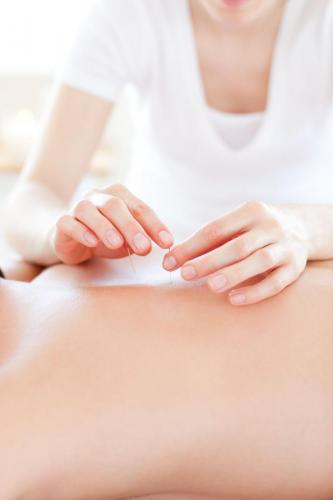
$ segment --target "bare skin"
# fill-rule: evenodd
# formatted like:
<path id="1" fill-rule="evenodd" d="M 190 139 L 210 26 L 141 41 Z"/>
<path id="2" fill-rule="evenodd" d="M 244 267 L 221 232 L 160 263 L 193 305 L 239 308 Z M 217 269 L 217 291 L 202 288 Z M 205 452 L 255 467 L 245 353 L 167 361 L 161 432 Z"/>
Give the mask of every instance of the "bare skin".
<path id="1" fill-rule="evenodd" d="M 247 113 L 262 112 L 266 109 L 268 102 L 272 60 L 277 37 L 286 1 L 282 0 L 265 1 L 257 0 L 247 1 L 242 9 L 223 8 L 221 0 L 191 0 L 190 3 L 199 64 L 207 103 L 212 107 L 223 112 L 240 114 Z"/>
<path id="2" fill-rule="evenodd" d="M 3 499 L 116 499 L 151 495 L 154 499 L 175 494 L 228 499 L 328 500 L 333 497 L 333 357 L 333 264 L 329 263 L 311 264 L 297 282 L 273 299 L 252 307 L 235 309 L 221 296 L 212 296 L 205 287 L 80 287 L 60 268 L 67 287 L 53 281 L 57 269 L 46 271 L 45 279 L 29 284 L 2 282 L 0 292 L 1 335 L 0 412 L 0 462 Z"/>

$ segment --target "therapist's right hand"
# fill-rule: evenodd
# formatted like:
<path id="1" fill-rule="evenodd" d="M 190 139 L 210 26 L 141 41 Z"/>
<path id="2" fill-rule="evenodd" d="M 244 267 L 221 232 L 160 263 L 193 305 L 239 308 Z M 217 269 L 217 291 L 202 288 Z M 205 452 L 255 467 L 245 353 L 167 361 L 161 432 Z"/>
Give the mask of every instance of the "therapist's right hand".
<path id="1" fill-rule="evenodd" d="M 128 252 L 143 256 L 150 253 L 153 241 L 163 249 L 169 249 L 174 243 L 173 237 L 168 229 L 159 219 L 152 209 L 128 190 L 124 185 L 115 184 L 102 189 L 91 190 L 72 209 L 69 213 L 62 216 L 57 222 L 51 233 L 52 245 L 58 258 L 66 264 L 74 265 L 87 261 L 93 257 L 118 258 L 128 256 Z"/>

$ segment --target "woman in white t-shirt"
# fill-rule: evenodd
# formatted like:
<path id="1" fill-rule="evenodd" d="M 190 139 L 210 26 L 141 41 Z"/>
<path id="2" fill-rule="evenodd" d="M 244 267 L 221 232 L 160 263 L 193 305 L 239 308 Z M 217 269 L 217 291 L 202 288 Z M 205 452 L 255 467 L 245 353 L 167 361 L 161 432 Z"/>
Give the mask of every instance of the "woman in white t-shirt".
<path id="1" fill-rule="evenodd" d="M 25 259 L 47 266 L 59 262 L 78 264 L 99 255 L 113 260 L 132 253 L 137 269 L 147 261 L 145 269 L 150 272 L 168 248 L 163 265 L 165 270 L 180 270 L 184 280 L 207 279 L 213 292 L 228 292 L 231 303 L 242 305 L 258 302 L 277 293 L 299 278 L 309 260 L 333 259 L 333 126 L 333 1 L 326 0 L 102 0 L 97 3 L 82 29 L 64 71 L 40 141 L 29 161 L 7 207 L 6 232 L 11 243 Z M 135 85 L 141 104 L 130 172 L 123 185 L 113 185 L 90 193 L 69 209 L 72 196 L 89 163 L 114 103 L 127 82 Z M 260 277 L 254 285 L 244 286 L 246 279 Z"/>

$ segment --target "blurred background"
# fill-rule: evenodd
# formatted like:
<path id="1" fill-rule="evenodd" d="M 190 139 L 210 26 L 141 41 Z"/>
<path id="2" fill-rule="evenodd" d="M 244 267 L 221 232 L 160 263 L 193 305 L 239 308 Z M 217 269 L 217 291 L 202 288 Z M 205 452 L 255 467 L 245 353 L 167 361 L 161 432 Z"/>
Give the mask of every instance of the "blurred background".
<path id="1" fill-rule="evenodd" d="M 93 5 L 94 0 L 8 0 L 0 0 L 1 11 L 0 20 L 0 217 L 1 208 L 23 165 L 40 127 L 40 123 L 56 78 L 66 58 L 81 23 Z M 90 173 L 80 186 L 79 192 L 93 185 L 103 185 L 107 183 L 121 180 L 127 166 L 131 140 L 131 113 L 135 105 L 135 97 L 132 88 L 127 88 L 118 104 L 90 167 Z M 0 257 L 9 250 L 2 236 L 0 226 Z"/>

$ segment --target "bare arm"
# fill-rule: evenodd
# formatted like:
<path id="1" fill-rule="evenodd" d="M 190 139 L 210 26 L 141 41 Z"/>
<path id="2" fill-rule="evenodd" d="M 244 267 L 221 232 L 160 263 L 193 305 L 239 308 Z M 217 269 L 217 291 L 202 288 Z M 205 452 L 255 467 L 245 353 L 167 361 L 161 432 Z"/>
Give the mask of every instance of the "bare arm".
<path id="1" fill-rule="evenodd" d="M 8 240 L 24 259 L 43 265 L 48 265 L 58 261 L 49 239 L 49 232 L 59 217 L 64 213 L 77 186 L 83 175 L 87 170 L 91 158 L 100 139 L 112 106 L 110 102 L 63 85 L 56 90 L 43 130 L 40 140 L 29 158 L 19 181 L 8 202 L 5 218 L 5 229 Z"/>
<path id="2" fill-rule="evenodd" d="M 20 257 L 12 257 L 5 259 L 1 258 L 1 269 L 6 279 L 19 281 L 30 282 L 40 274 L 43 268 L 40 266 L 23 261 Z"/>

